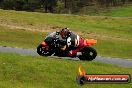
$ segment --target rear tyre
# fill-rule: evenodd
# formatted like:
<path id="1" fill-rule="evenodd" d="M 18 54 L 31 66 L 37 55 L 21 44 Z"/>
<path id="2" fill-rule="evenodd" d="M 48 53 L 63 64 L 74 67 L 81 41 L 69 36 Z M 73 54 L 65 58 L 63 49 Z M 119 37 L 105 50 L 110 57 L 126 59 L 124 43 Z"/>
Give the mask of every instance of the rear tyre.
<path id="1" fill-rule="evenodd" d="M 51 56 L 52 54 L 52 50 L 50 49 L 46 50 L 46 47 L 41 44 L 37 47 L 37 53 L 41 56 Z"/>
<path id="2" fill-rule="evenodd" d="M 80 60 L 91 61 L 96 58 L 97 54 L 96 50 L 94 48 L 90 47 L 85 47 L 82 51 L 82 55 L 80 56 L 79 57 Z"/>

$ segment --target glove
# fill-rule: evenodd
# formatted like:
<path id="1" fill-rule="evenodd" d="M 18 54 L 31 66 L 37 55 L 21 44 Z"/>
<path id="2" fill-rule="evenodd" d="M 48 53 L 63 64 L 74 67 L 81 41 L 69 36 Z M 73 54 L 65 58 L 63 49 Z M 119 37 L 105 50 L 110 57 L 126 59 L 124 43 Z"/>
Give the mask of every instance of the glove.
<path id="1" fill-rule="evenodd" d="M 60 49 L 65 50 L 66 50 L 66 46 L 67 45 L 63 46 L 64 47 Z"/>

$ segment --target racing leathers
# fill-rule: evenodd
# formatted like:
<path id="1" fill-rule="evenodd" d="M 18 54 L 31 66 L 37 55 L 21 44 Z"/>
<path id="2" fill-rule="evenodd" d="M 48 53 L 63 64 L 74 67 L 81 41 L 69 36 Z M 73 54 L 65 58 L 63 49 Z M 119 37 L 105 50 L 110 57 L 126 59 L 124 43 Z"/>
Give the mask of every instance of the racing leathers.
<path id="1" fill-rule="evenodd" d="M 53 44 L 52 43 L 56 46 L 60 46 L 59 47 L 61 51 L 59 52 L 62 52 L 62 55 L 65 54 L 65 56 L 72 56 L 70 57 L 75 56 L 76 56 L 77 53 L 83 45 L 84 40 L 78 36 L 79 35 L 72 33 L 74 32 L 70 32 L 65 38 L 62 38 L 59 32 L 53 32 L 51 33 L 46 37 L 45 42 L 49 45 Z"/>

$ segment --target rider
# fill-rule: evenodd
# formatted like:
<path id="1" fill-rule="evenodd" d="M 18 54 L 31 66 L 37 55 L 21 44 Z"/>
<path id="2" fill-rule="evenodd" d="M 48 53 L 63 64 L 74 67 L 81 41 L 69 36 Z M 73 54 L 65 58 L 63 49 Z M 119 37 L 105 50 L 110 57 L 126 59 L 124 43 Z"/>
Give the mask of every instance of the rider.
<path id="1" fill-rule="evenodd" d="M 75 54 L 79 49 L 80 51 L 79 47 L 80 49 L 83 45 L 83 41 L 84 43 L 83 39 L 82 39 L 76 34 L 75 34 L 68 29 L 70 28 L 64 28 L 62 29 L 58 32 L 54 32 L 50 34 L 46 37 L 45 42 L 47 42 L 48 44 L 47 40 L 48 42 L 49 38 L 51 39 L 55 39 L 56 40 L 56 44 L 57 42 L 60 46 L 62 51 L 68 51 L 68 52 L 67 56 L 71 56 L 75 55 Z M 79 54 L 78 52 L 77 55 Z M 49 44 L 50 43 L 51 43 L 50 41 Z"/>

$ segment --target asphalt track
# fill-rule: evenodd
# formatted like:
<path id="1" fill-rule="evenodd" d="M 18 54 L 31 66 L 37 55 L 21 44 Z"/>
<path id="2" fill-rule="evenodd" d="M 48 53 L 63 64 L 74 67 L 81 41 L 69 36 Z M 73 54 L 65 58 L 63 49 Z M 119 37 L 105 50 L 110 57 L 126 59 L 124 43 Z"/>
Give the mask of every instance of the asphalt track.
<path id="1" fill-rule="evenodd" d="M 117 58 L 103 57 L 97 56 L 95 60 L 92 61 L 95 61 L 102 62 L 115 65 L 127 67 L 132 67 L 132 60 L 130 60 L 126 59 L 128 60 L 124 59 Z M 8 52 L 17 53 L 23 55 L 29 55 L 34 56 L 38 56 L 37 52 L 35 51 L 37 50 L 31 49 L 27 49 L 14 47 L 0 46 L 0 52 Z M 74 58 L 64 57 L 64 59 L 76 60 L 80 60 L 78 58 Z M 51 56 L 53 58 L 57 58 L 59 57 Z"/>

